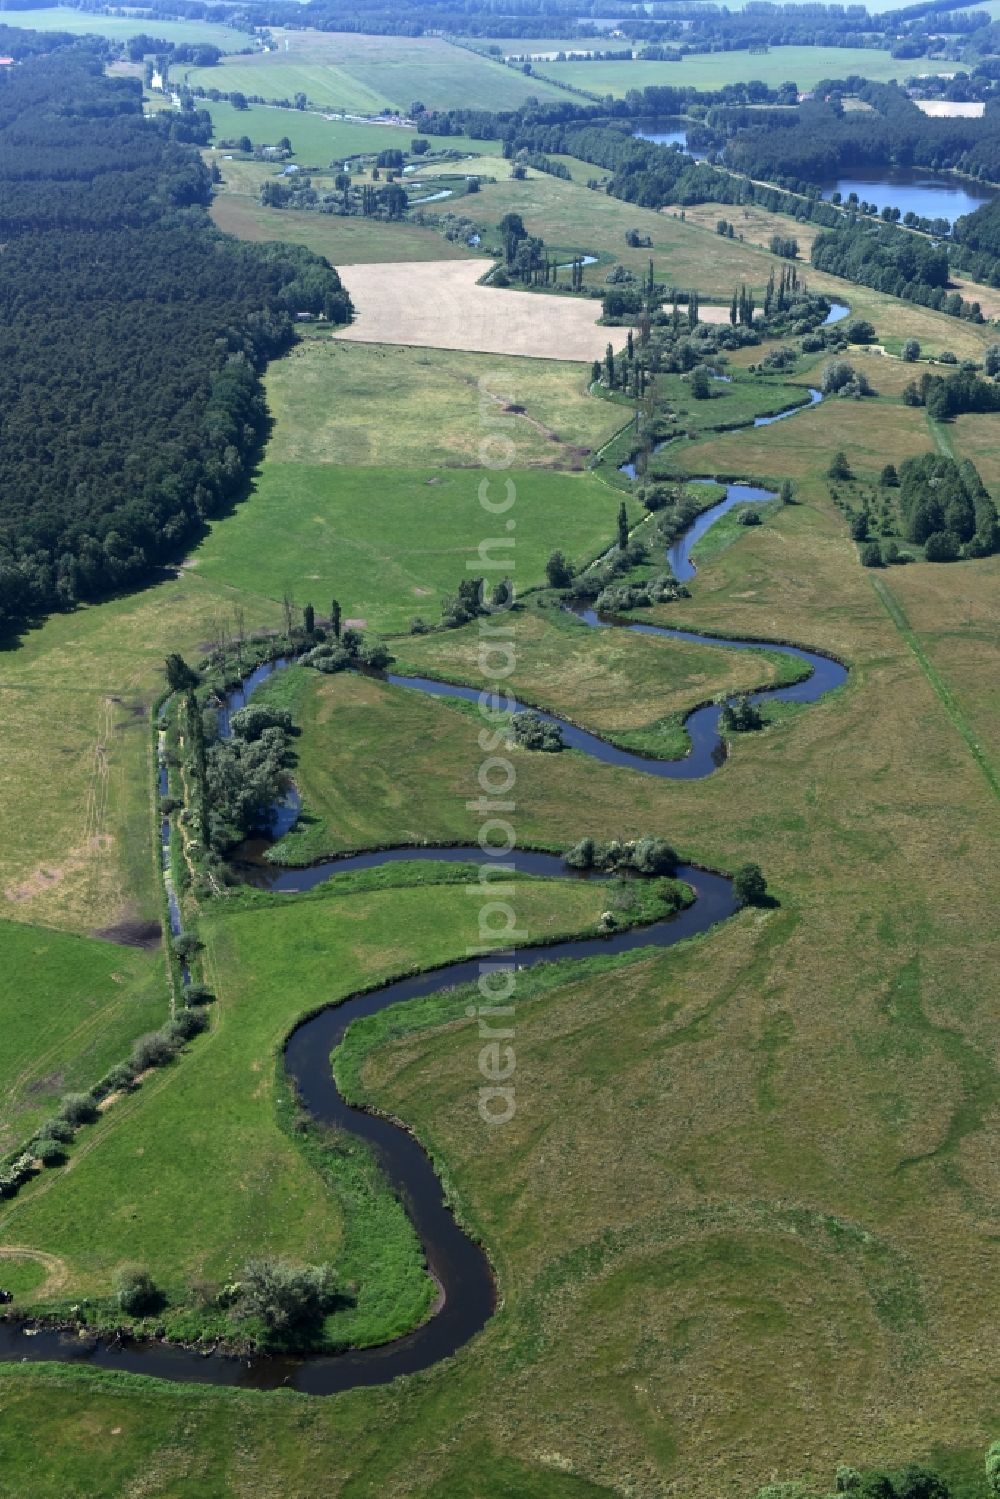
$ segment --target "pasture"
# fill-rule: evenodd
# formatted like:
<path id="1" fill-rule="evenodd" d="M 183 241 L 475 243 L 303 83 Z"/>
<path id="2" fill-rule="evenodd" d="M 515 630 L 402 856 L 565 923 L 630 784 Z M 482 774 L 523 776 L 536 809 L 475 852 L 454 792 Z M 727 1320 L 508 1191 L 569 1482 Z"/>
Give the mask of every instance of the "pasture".
<path id="1" fill-rule="evenodd" d="M 627 330 L 623 327 L 599 327 L 600 303 L 568 297 L 539 297 L 532 292 L 477 285 L 488 268 L 481 259 L 451 261 L 344 265 L 342 278 L 356 307 L 355 321 L 335 334 L 339 339 L 369 343 L 396 343 L 419 346 L 588 363 L 603 356 L 609 341 L 616 350 L 625 345 Z"/>
<path id="2" fill-rule="evenodd" d="M 414 615 L 438 619 L 442 595 L 453 593 L 478 556 L 479 544 L 498 530 L 479 501 L 480 469 L 436 469 L 415 464 L 401 468 L 265 461 L 253 499 L 216 526 L 197 555 L 197 573 L 207 581 L 280 600 L 287 588 L 300 603 L 310 599 L 323 614 L 331 597 L 338 596 L 347 615 L 364 620 L 372 630 L 405 631 Z M 493 475 L 493 496 L 504 496 L 507 481 L 515 485 L 517 500 L 516 545 L 497 554 L 509 558 L 521 589 L 544 582 L 544 566 L 556 540 L 575 562 L 589 561 L 613 542 L 619 496 L 592 474 L 514 467 Z"/>
<path id="3" fill-rule="evenodd" d="M 189 85 L 244 93 L 270 100 L 291 102 L 297 92 L 304 92 L 311 107 L 375 115 L 387 109 L 407 116 L 412 102 L 419 100 L 430 108 L 478 107 L 495 110 L 519 108 L 529 96 L 550 100 L 566 97 L 562 90 L 438 37 L 405 37 L 274 29 L 278 50 L 228 60 L 218 68 L 184 70 Z"/>
<path id="4" fill-rule="evenodd" d="M 416 461 L 427 467 L 474 467 L 480 462 L 480 445 L 489 426 L 501 431 L 513 443 L 519 465 L 581 470 L 591 453 L 628 421 L 629 410 L 589 395 L 590 368 L 557 360 L 521 359 L 391 345 L 351 343 L 317 334 L 305 338 L 286 358 L 273 364 L 267 376 L 268 403 L 276 423 L 267 461 L 278 463 L 405 466 Z"/>

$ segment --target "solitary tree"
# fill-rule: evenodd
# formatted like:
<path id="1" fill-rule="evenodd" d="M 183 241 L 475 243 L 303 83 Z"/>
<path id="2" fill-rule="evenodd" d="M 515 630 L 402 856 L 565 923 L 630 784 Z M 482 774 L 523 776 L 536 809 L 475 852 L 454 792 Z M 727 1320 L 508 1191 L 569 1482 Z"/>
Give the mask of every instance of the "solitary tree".
<path id="1" fill-rule="evenodd" d="M 337 599 L 333 599 L 331 603 L 331 627 L 334 637 L 340 640 L 341 632 L 341 623 L 342 615 L 341 606 Z"/>
<path id="2" fill-rule="evenodd" d="M 987 1451 L 985 1462 L 987 1488 L 990 1495 L 1000 1499 L 1000 1441 L 993 1443 Z M 1000 346 L 995 346 L 999 351 Z"/>
<path id="3" fill-rule="evenodd" d="M 198 683 L 200 679 L 197 673 L 184 661 L 183 657 L 176 653 L 171 653 L 165 660 L 165 673 L 168 685 L 172 691 L 181 692 L 190 692 Z"/>
<path id="4" fill-rule="evenodd" d="M 309 636 L 313 635 L 315 628 L 315 613 L 313 605 L 310 603 L 304 606 L 303 613 L 303 621 L 305 633 Z"/>
<path id="5" fill-rule="evenodd" d="M 692 396 L 699 401 L 709 398 L 711 394 L 711 380 L 708 370 L 703 366 L 699 365 L 692 372 L 690 378 L 690 388 Z"/>
<path id="6" fill-rule="evenodd" d="M 560 549 L 552 552 L 546 564 L 546 575 L 551 588 L 564 588 L 570 586 L 572 579 L 572 570 L 566 558 Z"/>
<path id="7" fill-rule="evenodd" d="M 901 350 L 901 358 L 906 362 L 915 362 L 919 360 L 921 351 L 919 341 L 913 338 L 909 338 L 904 343 Z"/>
<path id="8" fill-rule="evenodd" d="M 116 1279 L 116 1291 L 119 1307 L 129 1315 L 139 1316 L 156 1309 L 162 1299 L 148 1270 L 135 1266 L 125 1266 L 119 1272 Z"/>
<path id="9" fill-rule="evenodd" d="M 624 500 L 622 500 L 620 506 L 617 519 L 618 541 L 619 548 L 623 551 L 627 549 L 629 538 L 629 529 L 627 508 Z"/>
<path id="10" fill-rule="evenodd" d="M 307 1329 L 316 1322 L 332 1301 L 334 1289 L 333 1273 L 328 1265 L 314 1266 L 296 1265 L 281 1261 L 261 1259 L 248 1262 L 242 1278 L 242 1305 L 245 1312 L 260 1319 L 269 1333 L 280 1336 Z"/>
<path id="11" fill-rule="evenodd" d="M 848 462 L 846 455 L 842 450 L 838 450 L 831 461 L 828 470 L 829 477 L 840 480 L 849 480 L 853 478 L 853 473 Z"/>
<path id="12" fill-rule="evenodd" d="M 794 485 L 791 479 L 785 478 L 781 484 L 779 493 L 781 502 L 786 505 L 790 505 L 794 503 L 795 490 Z"/>
<path id="13" fill-rule="evenodd" d="M 733 894 L 744 905 L 763 905 L 767 898 L 766 882 L 759 865 L 755 863 L 747 863 L 738 870 L 733 881 Z"/>

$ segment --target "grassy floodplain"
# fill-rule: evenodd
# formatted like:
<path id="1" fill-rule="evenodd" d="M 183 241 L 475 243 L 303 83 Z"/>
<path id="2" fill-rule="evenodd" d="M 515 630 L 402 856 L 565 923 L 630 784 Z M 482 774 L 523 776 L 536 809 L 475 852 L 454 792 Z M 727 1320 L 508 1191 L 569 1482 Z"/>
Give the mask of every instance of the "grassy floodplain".
<path id="1" fill-rule="evenodd" d="M 666 1499 L 743 1499 L 770 1478 L 799 1476 L 826 1494 L 836 1465 L 930 1460 L 955 1480 L 955 1499 L 981 1499 L 982 1448 L 997 1435 L 992 1328 L 998 1316 L 994 1124 L 1000 1101 L 994 1018 L 997 800 L 982 766 L 995 759 L 996 561 L 865 572 L 824 476 L 832 449 L 843 446 L 865 482 L 887 461 L 942 443 L 992 462 L 992 426 L 965 417 L 941 435 L 898 399 L 899 366 L 887 361 L 877 401 L 831 402 L 762 431 L 706 435 L 680 452 L 676 470 L 797 479 L 797 504 L 768 510 L 766 524 L 703 550 L 690 598 L 644 617 L 719 633 L 801 641 L 850 662 L 846 687 L 741 739 L 719 774 L 702 783 L 663 782 L 578 757 L 517 755 L 519 838 L 561 847 L 579 837 L 661 832 L 688 857 L 722 869 L 759 859 L 777 900 L 675 950 L 592 961 L 526 977 L 517 1000 L 518 1114 L 506 1132 L 475 1128 L 476 1035 L 447 1002 L 414 1006 L 351 1038 L 350 1072 L 363 1095 L 406 1121 L 440 1161 L 460 1212 L 489 1245 L 504 1297 L 498 1316 L 456 1359 L 396 1385 L 321 1400 L 171 1385 L 51 1366 L 0 1365 L 0 1486 L 16 1498 L 248 1494 L 574 1499 L 632 1491 Z M 426 608 L 466 572 L 476 480 L 475 411 L 500 362 L 309 342 L 268 375 L 276 429 L 254 493 L 157 587 L 47 622 L 1 658 L 4 694 L 30 706 L 4 734 L 0 880 L 20 962 L 0 1016 L 29 1061 L 37 1052 L 26 1022 L 55 992 L 51 1093 L 83 1073 L 74 1006 L 101 1005 L 94 1062 L 148 1023 L 154 957 L 42 930 L 47 921 L 90 932 L 121 910 L 155 908 L 149 712 L 168 649 L 197 657 L 241 605 L 257 627 L 278 626 L 282 590 L 387 628 Z M 367 980 L 464 953 L 472 931 L 464 889 L 400 875 L 378 887 L 329 887 L 301 901 L 244 895 L 204 907 L 200 925 L 216 1001 L 210 1033 L 103 1118 L 70 1160 L 0 1210 L 0 1245 L 21 1306 L 86 1294 L 105 1300 L 116 1264 L 142 1255 L 177 1300 L 196 1278 L 228 1275 L 250 1247 L 336 1260 L 360 1289 L 339 1327 L 362 1339 L 421 1313 L 428 1292 L 401 1214 L 358 1163 L 327 1180 L 291 1137 L 274 1073 L 274 1051 L 295 1017 Z M 479 757 L 467 715 L 366 678 L 285 677 L 304 731 L 296 745 L 307 806 L 326 847 L 465 835 Z M 518 619 L 519 687 L 601 728 L 638 733 L 773 662 L 587 631 L 539 610 Z M 537 362 L 517 404 L 518 580 L 532 580 L 553 545 L 578 554 L 613 535 L 618 496 L 595 476 L 542 462 L 595 442 L 616 409 L 585 396 L 586 370 Z M 569 884 L 518 886 L 518 904 L 535 935 L 593 927 L 604 894 Z M 399 640 L 406 664 L 470 671 L 470 632 Z M 107 767 L 114 795 L 97 845 L 80 832 L 91 781 Z M 917 312 L 871 293 L 863 303 L 886 346 Z M 691 285 L 707 230 L 668 221 L 689 259 Z M 978 348 L 989 332 L 920 313 Z M 58 868 L 17 905 L 9 887 Z M 351 1239 L 361 1200 L 376 1232 Z M 354 429 L 363 419 L 376 435 L 362 452 Z M 98 850 L 115 883 L 93 882 Z"/>
<path id="2" fill-rule="evenodd" d="M 88 1163 L 52 1170 L 0 1210 L 0 1235 L 27 1244 L 44 1243 L 65 1267 L 62 1298 L 105 1296 L 113 1268 L 129 1258 L 157 1264 L 164 1290 L 179 1302 L 200 1278 L 220 1284 L 237 1276 L 248 1247 L 311 1261 L 351 1258 L 355 1301 L 330 1319 L 332 1339 L 372 1341 L 403 1331 L 424 1313 L 431 1297 L 413 1235 L 398 1203 L 391 1198 L 379 1207 L 386 1239 L 379 1257 L 351 1243 L 359 1213 L 371 1232 L 370 1170 L 358 1182 L 341 1172 L 340 1190 L 329 1191 L 292 1137 L 288 1102 L 276 1087 L 276 1054 L 285 1035 L 302 1015 L 372 982 L 460 957 L 476 936 L 478 915 L 462 887 L 448 884 L 339 895 L 333 888 L 326 898 L 253 905 L 241 912 L 213 911 L 201 930 L 210 952 L 206 973 L 218 996 L 210 1034 L 177 1064 L 151 1077 L 131 1099 L 115 1104 L 87 1136 Z M 536 939 L 595 927 L 606 897 L 599 885 L 534 881 L 518 889 L 518 906 Z M 190 1172 L 194 1160 L 215 1185 L 211 1194 L 193 1194 Z M 221 1096 L 230 1101 L 223 1118 L 215 1105 Z"/>
<path id="3" fill-rule="evenodd" d="M 693 1495 L 739 1494 L 775 1472 L 828 1478 L 837 1460 L 874 1461 L 920 1453 L 966 1475 L 991 1431 L 982 1317 L 992 1295 L 992 1248 L 978 1217 L 991 1183 L 985 1119 L 997 1096 L 988 1008 L 992 802 L 921 670 L 878 600 L 818 482 L 803 482 L 801 503 L 717 557 L 698 576 L 683 619 L 700 627 L 788 634 L 843 653 L 855 666 L 848 690 L 745 742 L 720 776 L 703 785 L 653 784 L 597 766 L 589 796 L 575 787 L 573 826 L 614 824 L 624 805 L 710 862 L 765 856 L 781 910 L 744 917 L 683 950 L 560 975 L 526 994 L 519 1018 L 524 1108 L 514 1131 L 485 1144 L 467 1127 L 469 1044 L 461 1025 L 403 1034 L 359 1060 L 365 1089 L 408 1120 L 446 1162 L 465 1211 L 492 1244 L 505 1290 L 505 1311 L 456 1362 L 398 1387 L 314 1402 L 158 1387 L 35 1369 L 2 1369 L 7 1439 L 16 1476 L 23 1433 L 44 1431 L 45 1459 L 33 1467 L 40 1499 L 62 1493 L 81 1453 L 120 1431 L 89 1492 L 109 1495 L 143 1469 L 193 1493 L 218 1491 L 223 1457 L 238 1442 L 254 1481 L 296 1495 L 314 1492 L 318 1474 L 346 1492 L 479 1493 L 483 1463 L 519 1494 L 610 1492 L 626 1464 L 655 1493 L 678 1481 Z M 279 955 L 245 915 L 219 915 L 211 939 L 222 963 L 242 922 L 253 945 L 233 1004 L 249 1004 Z M 385 765 L 403 764 L 414 740 L 397 743 L 378 732 Z M 580 1358 L 591 1371 L 585 1413 L 575 1404 Z M 946 871 L 961 869 L 960 889 L 942 895 Z M 453 1434 L 443 1473 L 436 1430 Z M 861 1410 L 859 1389 L 879 1406 L 876 1424 Z M 555 1491 L 547 1451 L 558 1450 L 562 1475 Z M 967 574 L 970 589 L 991 586 L 978 565 Z M 746 1404 L 747 1365 L 756 1367 L 754 1402 Z M 793 1390 L 782 1372 L 793 1357 L 798 1371 Z M 766 1452 L 746 1439 L 767 1428 Z"/>

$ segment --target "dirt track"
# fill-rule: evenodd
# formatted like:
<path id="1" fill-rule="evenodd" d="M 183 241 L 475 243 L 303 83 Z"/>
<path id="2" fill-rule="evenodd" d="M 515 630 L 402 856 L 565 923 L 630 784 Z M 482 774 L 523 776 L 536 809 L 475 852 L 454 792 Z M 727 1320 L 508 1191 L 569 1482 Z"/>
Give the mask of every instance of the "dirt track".
<path id="1" fill-rule="evenodd" d="M 602 357 L 609 341 L 617 349 L 624 345 L 627 329 L 598 327 L 599 304 L 594 301 L 478 286 L 477 279 L 484 274 L 485 262 L 474 260 L 365 264 L 338 268 L 358 312 L 354 323 L 334 336 L 353 340 L 587 362 Z"/>

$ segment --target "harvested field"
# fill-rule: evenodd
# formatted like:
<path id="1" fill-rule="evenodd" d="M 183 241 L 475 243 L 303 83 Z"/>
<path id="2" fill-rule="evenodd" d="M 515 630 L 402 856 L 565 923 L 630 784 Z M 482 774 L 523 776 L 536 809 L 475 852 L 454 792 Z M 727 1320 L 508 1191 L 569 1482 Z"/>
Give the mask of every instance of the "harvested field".
<path id="1" fill-rule="evenodd" d="M 935 118 L 981 118 L 985 110 L 985 102 L 981 101 L 960 102 L 941 100 L 927 100 L 925 101 L 915 101 L 918 109 L 926 115 Z"/>
<path id="2" fill-rule="evenodd" d="M 353 324 L 334 336 L 353 340 L 587 362 L 602 356 L 609 340 L 617 350 L 625 344 L 626 329 L 597 326 L 599 306 L 593 302 L 476 285 L 484 269 L 483 261 L 437 261 L 340 266 L 341 275 L 359 313 Z"/>

